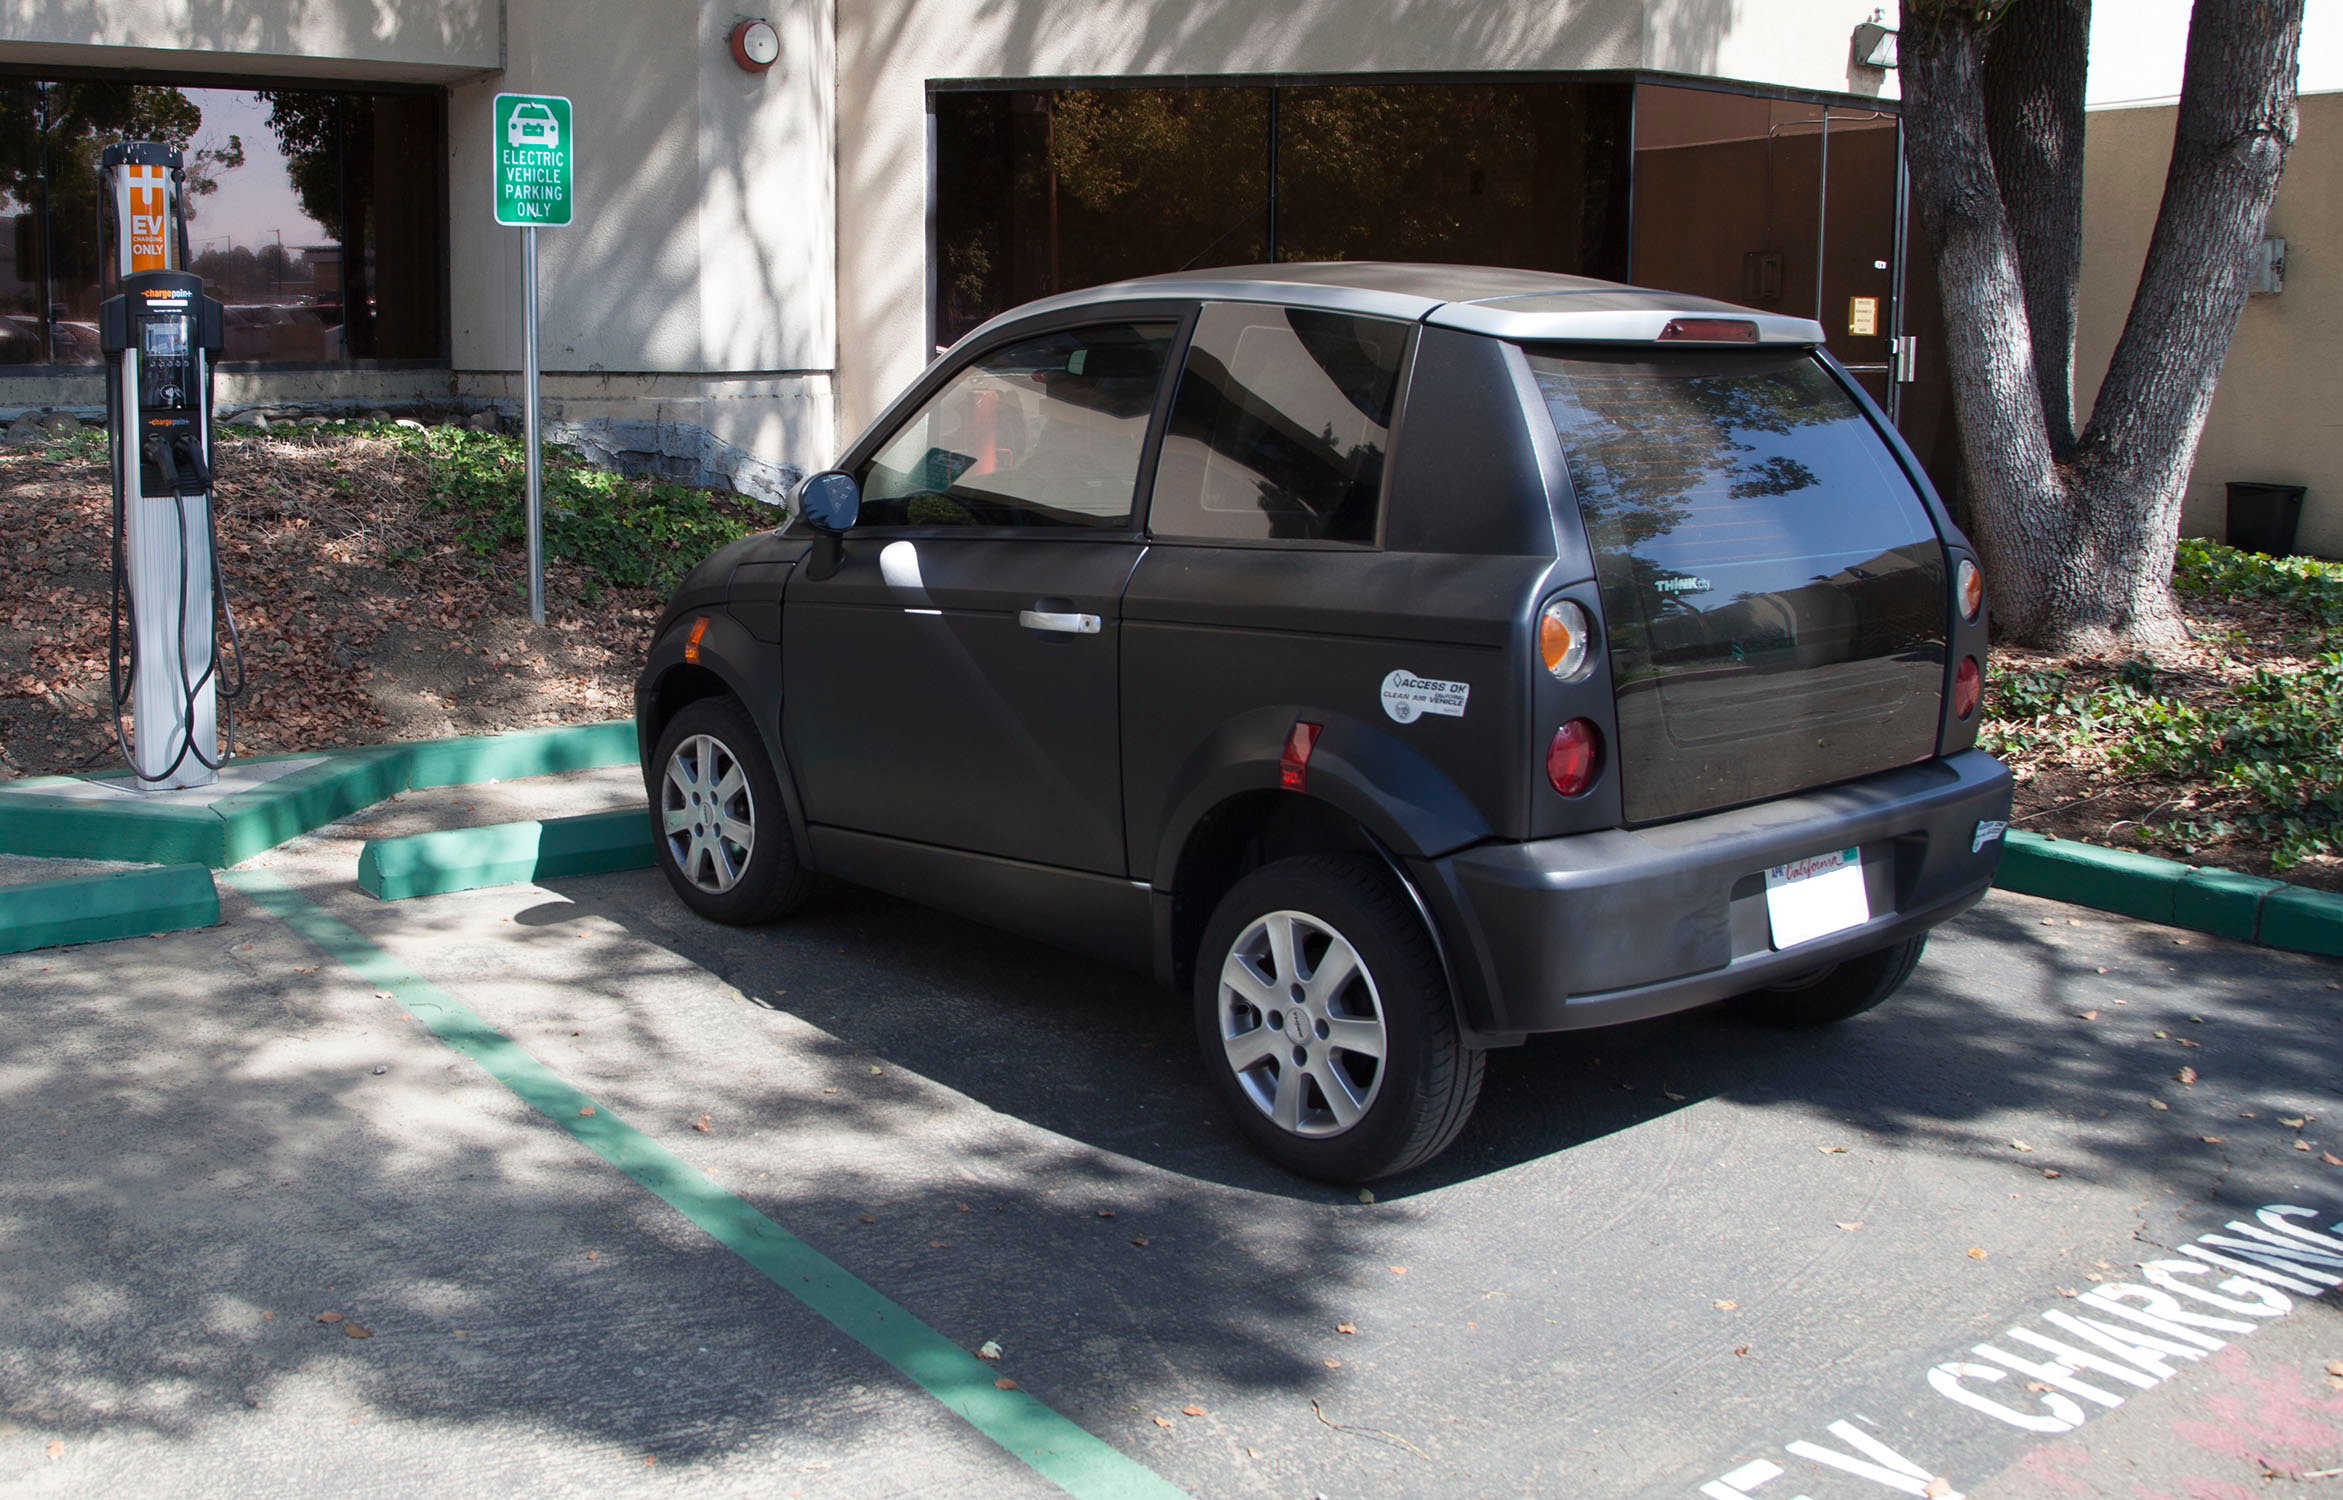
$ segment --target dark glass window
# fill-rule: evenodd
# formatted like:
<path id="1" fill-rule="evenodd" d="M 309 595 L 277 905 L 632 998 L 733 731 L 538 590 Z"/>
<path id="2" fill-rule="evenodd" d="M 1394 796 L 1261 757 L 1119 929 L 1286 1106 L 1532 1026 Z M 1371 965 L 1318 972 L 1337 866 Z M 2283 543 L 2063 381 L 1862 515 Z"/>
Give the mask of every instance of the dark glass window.
<path id="1" fill-rule="evenodd" d="M 1122 529 L 1130 527 L 1140 455 L 1176 325 L 1166 322 L 1104 325 L 1059 331 L 988 350 L 956 373 L 884 442 L 859 475 L 864 492 L 859 526 L 1042 526 Z"/>
<path id="2" fill-rule="evenodd" d="M 187 269 L 205 278 L 207 292 L 225 304 L 225 362 L 304 364 L 370 360 L 445 360 L 447 345 L 443 275 L 446 216 L 444 98 L 435 92 L 205 88 L 92 80 L 0 79 L 0 356 L 0 365 L 97 363 L 96 307 L 113 277 L 99 233 L 99 153 L 118 140 L 156 139 L 180 148 L 186 161 Z"/>
<path id="3" fill-rule="evenodd" d="M 1392 411 L 1409 334 L 1405 324 L 1306 309 L 1218 303 L 1205 308 L 1190 348 L 1163 446 L 1151 508 L 1154 535 L 1222 539 L 1308 539 L 1372 543 L 1378 535 L 1380 493 Z"/>
<path id="4" fill-rule="evenodd" d="M 936 340 L 948 344 L 996 313 L 1044 295 L 1134 276 L 1205 266 L 1330 259 L 1386 259 L 1506 265 L 1623 279 L 1626 271 L 1631 84 L 1493 81 L 1446 84 L 1243 85 L 946 91 L 930 95 L 936 126 Z"/>

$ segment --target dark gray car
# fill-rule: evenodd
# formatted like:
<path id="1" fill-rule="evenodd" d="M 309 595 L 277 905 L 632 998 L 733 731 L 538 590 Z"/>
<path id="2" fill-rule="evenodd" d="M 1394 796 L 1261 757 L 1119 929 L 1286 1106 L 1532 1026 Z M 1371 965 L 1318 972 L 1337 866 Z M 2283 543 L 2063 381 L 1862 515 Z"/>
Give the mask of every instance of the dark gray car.
<path id="1" fill-rule="evenodd" d="M 2011 798 L 2006 769 L 1974 747 L 1987 625 L 1975 556 L 1889 424 L 1825 352 L 1816 323 L 1576 278 L 1472 267 L 1342 264 L 1227 269 L 1138 280 L 1048 299 L 993 320 L 946 354 L 801 495 L 798 522 L 719 551 L 677 591 L 638 685 L 637 722 L 665 872 L 689 906 L 722 922 L 769 921 L 803 899 L 816 873 L 869 885 L 1154 973 L 1192 994 L 1207 1071 L 1252 1141 L 1292 1171 L 1364 1180 L 1423 1163 L 1456 1137 L 1478 1097 L 1485 1053 L 1534 1033 L 1641 1019 L 1721 1000 L 1785 1025 L 1831 1022 L 1877 1005 L 1912 972 L 1928 929 L 1977 901 L 1990 883 Z"/>

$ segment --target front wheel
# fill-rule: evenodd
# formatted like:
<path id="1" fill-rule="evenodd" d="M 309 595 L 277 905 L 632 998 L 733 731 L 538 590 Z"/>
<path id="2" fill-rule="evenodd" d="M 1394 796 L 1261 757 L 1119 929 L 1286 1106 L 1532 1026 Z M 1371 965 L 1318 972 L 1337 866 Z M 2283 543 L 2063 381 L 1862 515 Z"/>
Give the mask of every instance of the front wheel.
<path id="1" fill-rule="evenodd" d="M 1844 1020 L 1880 1005 L 1908 979 L 1920 958 L 1927 937 L 1923 934 L 1906 941 L 1825 967 L 1788 984 L 1735 996 L 1729 1003 L 1734 1014 L 1764 1024 L 1787 1027 L 1815 1027 Z"/>
<path id="2" fill-rule="evenodd" d="M 794 844 L 776 778 L 760 736 L 744 709 L 731 698 L 706 698 L 687 704 L 667 726 L 655 750 L 652 812 L 660 867 L 681 900 L 701 915 L 730 925 L 752 925 L 772 920 L 802 902 L 813 884 Z"/>
<path id="3" fill-rule="evenodd" d="M 1384 868 L 1364 857 L 1319 855 L 1284 860 L 1248 874 L 1223 898 L 1206 931 L 1197 964 L 1196 1019 L 1206 1072 L 1241 1130 L 1261 1153 L 1296 1174 L 1336 1182 L 1361 1182 L 1419 1166 L 1449 1145 L 1469 1118 L 1481 1087 L 1485 1056 L 1461 1042 L 1441 964 L 1423 923 Z"/>

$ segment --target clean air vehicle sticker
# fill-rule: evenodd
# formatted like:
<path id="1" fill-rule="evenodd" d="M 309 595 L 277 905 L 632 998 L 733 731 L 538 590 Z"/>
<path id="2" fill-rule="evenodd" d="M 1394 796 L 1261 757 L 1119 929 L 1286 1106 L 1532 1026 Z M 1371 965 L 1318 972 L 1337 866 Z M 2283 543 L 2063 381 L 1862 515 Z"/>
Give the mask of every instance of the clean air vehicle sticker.
<path id="1" fill-rule="evenodd" d="M 1470 691 L 1469 683 L 1420 678 L 1404 670 L 1394 670 L 1383 679 L 1380 693 L 1383 709 L 1390 718 L 1401 724 L 1409 723 L 1426 714 L 1463 717 Z"/>

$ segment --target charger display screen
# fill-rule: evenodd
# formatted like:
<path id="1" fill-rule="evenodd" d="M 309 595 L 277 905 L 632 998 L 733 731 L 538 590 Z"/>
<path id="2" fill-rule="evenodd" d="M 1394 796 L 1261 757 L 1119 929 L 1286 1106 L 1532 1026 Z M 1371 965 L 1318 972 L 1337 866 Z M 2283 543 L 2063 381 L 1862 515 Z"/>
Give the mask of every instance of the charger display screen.
<path id="1" fill-rule="evenodd" d="M 186 358 L 190 350 L 190 320 L 184 316 L 146 318 L 142 320 L 142 352 L 148 359 Z"/>

